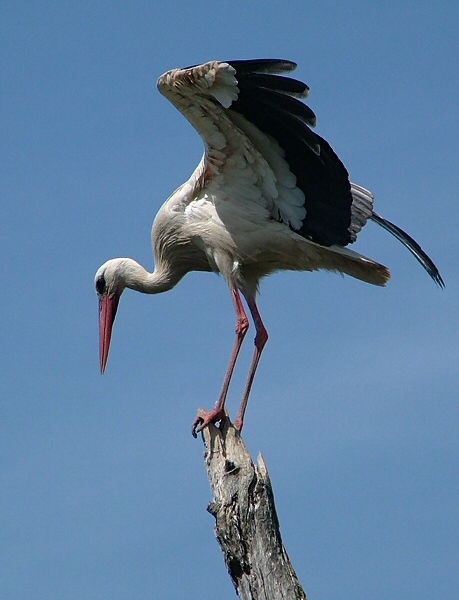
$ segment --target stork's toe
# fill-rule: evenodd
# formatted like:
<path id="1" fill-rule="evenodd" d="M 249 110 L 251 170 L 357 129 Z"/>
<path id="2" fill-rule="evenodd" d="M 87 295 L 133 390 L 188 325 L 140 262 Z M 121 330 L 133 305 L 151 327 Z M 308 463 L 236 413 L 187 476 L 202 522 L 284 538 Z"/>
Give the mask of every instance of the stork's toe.
<path id="1" fill-rule="evenodd" d="M 198 409 L 198 414 L 192 425 L 192 434 L 194 438 L 197 438 L 197 434 L 203 430 L 207 426 L 211 423 L 216 423 L 220 421 L 225 417 L 225 413 L 223 409 L 215 408 L 211 411 L 207 412 L 202 409 Z"/>

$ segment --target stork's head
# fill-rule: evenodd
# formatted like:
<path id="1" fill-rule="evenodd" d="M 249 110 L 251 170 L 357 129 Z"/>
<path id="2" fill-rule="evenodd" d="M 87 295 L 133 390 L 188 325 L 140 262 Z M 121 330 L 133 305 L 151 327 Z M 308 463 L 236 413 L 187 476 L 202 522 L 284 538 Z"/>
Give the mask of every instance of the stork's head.
<path id="1" fill-rule="evenodd" d="M 104 373 L 108 357 L 112 330 L 117 310 L 120 297 L 126 286 L 126 259 L 111 259 L 102 265 L 98 270 L 95 276 L 95 286 L 99 301 L 99 345 L 100 365 L 101 373 Z"/>

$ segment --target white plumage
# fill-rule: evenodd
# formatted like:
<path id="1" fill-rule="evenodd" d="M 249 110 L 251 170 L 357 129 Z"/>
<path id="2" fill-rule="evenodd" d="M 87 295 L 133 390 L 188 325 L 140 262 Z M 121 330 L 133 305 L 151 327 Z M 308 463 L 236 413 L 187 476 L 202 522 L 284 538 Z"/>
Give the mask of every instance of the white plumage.
<path id="1" fill-rule="evenodd" d="M 197 417 L 193 425 L 193 435 L 211 421 L 221 420 L 233 369 L 249 323 L 239 293 L 245 297 L 256 327 L 255 350 L 240 408 L 235 424 L 241 430 L 252 382 L 267 335 L 256 305 L 256 294 L 260 279 L 278 270 L 325 270 L 337 271 L 376 285 L 384 285 L 390 277 L 385 267 L 344 247 L 353 241 L 368 219 L 373 220 L 398 238 L 414 255 L 438 284 L 443 285 L 440 274 L 431 260 L 411 237 L 373 211 L 373 195 L 367 190 L 349 182 L 347 171 L 328 143 L 310 129 L 315 123 L 315 115 L 300 99 L 306 97 L 309 90 L 302 82 L 281 75 L 297 66 L 289 61 L 268 60 L 209 62 L 199 66 L 169 71 L 158 79 L 158 89 L 188 120 L 203 139 L 205 150 L 201 161 L 191 177 L 162 206 L 155 219 L 152 232 L 155 269 L 151 274 L 131 259 L 112 259 L 97 271 L 95 281 L 100 303 L 100 356 L 102 373 L 106 366 L 112 327 L 121 293 L 126 287 L 146 293 L 158 293 L 171 289 L 189 270 L 212 271 L 223 275 L 231 292 L 236 314 L 236 338 L 221 392 L 213 410 Z"/>

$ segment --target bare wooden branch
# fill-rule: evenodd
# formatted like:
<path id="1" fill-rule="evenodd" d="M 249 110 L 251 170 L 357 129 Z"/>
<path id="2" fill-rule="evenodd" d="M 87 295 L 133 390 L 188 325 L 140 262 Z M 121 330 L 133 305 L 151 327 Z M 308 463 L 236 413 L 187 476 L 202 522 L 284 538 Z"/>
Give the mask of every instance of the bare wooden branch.
<path id="1" fill-rule="evenodd" d="M 206 468 L 214 501 L 208 505 L 208 511 L 216 518 L 215 533 L 222 550 L 227 568 L 238 595 L 243 600 L 306 600 L 306 596 L 298 580 L 282 542 L 271 483 L 262 456 L 258 456 L 258 464 L 255 466 L 241 437 L 228 418 L 218 428 L 212 425 L 203 429 L 203 437 L 206 448 L 205 459 Z"/>

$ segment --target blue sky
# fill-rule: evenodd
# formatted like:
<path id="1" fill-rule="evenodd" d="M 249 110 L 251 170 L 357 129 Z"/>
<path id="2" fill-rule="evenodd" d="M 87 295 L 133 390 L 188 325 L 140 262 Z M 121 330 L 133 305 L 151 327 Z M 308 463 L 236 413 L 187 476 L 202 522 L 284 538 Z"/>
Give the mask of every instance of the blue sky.
<path id="1" fill-rule="evenodd" d="M 126 291 L 120 304 L 106 375 L 98 373 L 97 301 L 93 288 L 93 274 L 108 257 L 131 256 L 151 269 L 150 227 L 158 207 L 195 167 L 203 151 L 198 136 L 183 118 L 156 90 L 156 77 L 170 68 L 219 59 L 278 57 L 298 61 L 297 76 L 311 87 L 309 103 L 318 117 L 317 131 L 329 141 L 348 167 L 352 180 L 374 191 L 377 211 L 411 233 L 438 264 L 447 286 L 440 292 L 402 245 L 370 222 L 354 248 L 388 266 L 393 276 L 385 290 L 330 274 L 282 273 L 263 282 L 259 306 L 270 335 L 248 407 L 244 438 L 254 457 L 262 451 L 272 479 L 285 545 L 309 599 L 455 598 L 459 584 L 458 291 L 457 245 L 459 170 L 457 99 L 459 94 L 458 2 L 166 2 L 4 2 L 0 3 L 0 141 L 2 360 L 0 419 L 1 497 L 0 596 L 8 600 L 227 599 L 235 597 L 213 534 L 213 518 L 204 510 L 211 498 L 202 460 L 203 444 L 189 433 L 198 406 L 212 407 L 219 390 L 233 339 L 234 319 L 230 298 L 222 279 L 210 274 L 190 274 L 171 292 L 152 298 Z M 230 390 L 229 411 L 235 415 L 252 350 L 250 332 Z"/>

